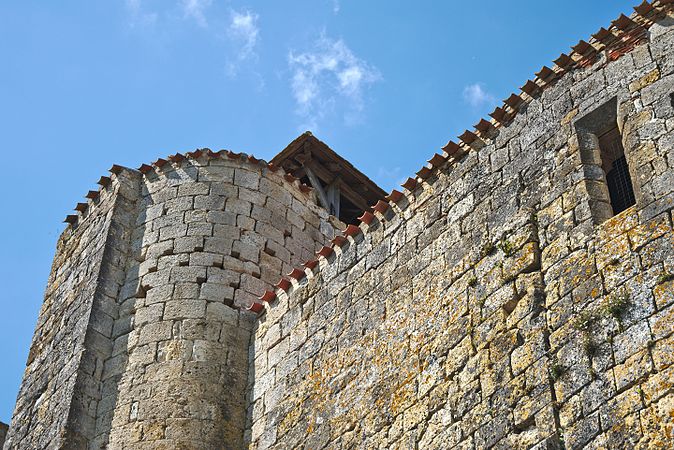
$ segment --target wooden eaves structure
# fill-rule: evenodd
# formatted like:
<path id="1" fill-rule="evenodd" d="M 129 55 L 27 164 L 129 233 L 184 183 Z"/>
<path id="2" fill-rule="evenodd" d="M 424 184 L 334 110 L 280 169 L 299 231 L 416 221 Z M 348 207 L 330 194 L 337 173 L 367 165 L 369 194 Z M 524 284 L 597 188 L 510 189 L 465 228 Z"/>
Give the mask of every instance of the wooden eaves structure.
<path id="1" fill-rule="evenodd" d="M 341 157 L 324 143 L 307 131 L 294 140 L 281 152 L 272 159 L 271 163 L 282 168 L 287 172 L 300 179 L 304 183 L 312 186 L 316 191 L 319 201 L 324 208 L 343 222 L 348 224 L 357 222 L 357 217 L 361 215 L 363 211 L 370 210 L 372 205 L 385 198 L 387 193 L 345 159 Z"/>

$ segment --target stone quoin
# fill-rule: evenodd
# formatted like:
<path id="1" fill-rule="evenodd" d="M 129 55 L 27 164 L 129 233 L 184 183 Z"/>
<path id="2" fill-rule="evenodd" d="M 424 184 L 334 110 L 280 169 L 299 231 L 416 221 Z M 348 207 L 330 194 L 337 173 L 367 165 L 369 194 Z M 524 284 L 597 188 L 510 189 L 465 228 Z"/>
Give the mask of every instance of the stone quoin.
<path id="1" fill-rule="evenodd" d="M 440 449 L 648 449 L 673 448 L 674 433 L 674 0 L 644 2 L 542 69 L 491 114 L 436 154 L 398 190 L 387 193 L 308 131 L 268 163 L 249 155 L 203 149 L 162 158 L 133 170 L 115 165 L 65 220 L 11 423 L 0 429 L 4 449 L 262 449 L 321 448 Z"/>

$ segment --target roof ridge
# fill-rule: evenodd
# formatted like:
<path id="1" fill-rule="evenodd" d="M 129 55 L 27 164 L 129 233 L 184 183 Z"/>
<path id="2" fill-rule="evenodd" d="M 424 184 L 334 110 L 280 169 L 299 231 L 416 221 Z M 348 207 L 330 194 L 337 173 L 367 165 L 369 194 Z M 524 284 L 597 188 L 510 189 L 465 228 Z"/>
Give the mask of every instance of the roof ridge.
<path id="1" fill-rule="evenodd" d="M 635 12 L 629 17 L 623 14 L 611 23 L 608 29 L 602 28 L 587 41 L 580 40 L 568 55 L 563 53 L 554 62 L 553 69 L 545 66 L 538 72 L 533 80 L 528 80 L 520 89 L 523 93 L 513 94 L 490 114 L 491 120 L 481 119 L 474 127 L 474 131 L 466 130 L 459 138 L 459 144 L 451 140 L 442 148 L 443 153 L 435 153 L 420 170 L 401 185 L 410 195 L 437 171 L 458 161 L 468 152 L 476 149 L 474 145 L 484 139 L 491 139 L 498 129 L 508 125 L 518 113 L 521 106 L 534 100 L 547 88 L 551 86 L 563 75 L 578 68 L 588 68 L 598 61 L 600 51 L 607 51 L 607 61 L 615 61 L 643 42 L 646 37 L 646 32 L 658 19 L 671 10 L 674 0 L 644 0 L 641 4 L 633 8 Z M 322 257 L 329 265 L 337 247 L 342 248 L 349 240 L 349 236 L 353 242 L 358 235 L 368 231 L 372 222 L 386 220 L 387 212 L 396 204 L 401 211 L 407 208 L 400 207 L 399 202 L 408 195 L 394 189 L 386 198 L 386 202 L 380 201 L 374 205 L 359 218 L 360 225 L 350 225 L 332 240 L 330 246 L 325 246 L 316 253 L 317 257 L 303 264 L 304 269 L 295 268 L 278 282 L 274 291 L 267 290 L 247 309 L 259 314 L 280 295 L 288 295 L 295 284 L 299 286 L 300 282 L 310 274 L 316 276 L 316 266 L 321 271 L 320 261 Z"/>

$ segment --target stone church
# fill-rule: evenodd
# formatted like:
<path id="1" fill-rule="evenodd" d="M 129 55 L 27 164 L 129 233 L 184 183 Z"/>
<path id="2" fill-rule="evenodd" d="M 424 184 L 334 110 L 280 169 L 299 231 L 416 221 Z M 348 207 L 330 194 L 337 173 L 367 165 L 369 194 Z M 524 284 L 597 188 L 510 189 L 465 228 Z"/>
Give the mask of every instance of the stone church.
<path id="1" fill-rule="evenodd" d="M 4 449 L 475 449 L 665 449 L 674 447 L 674 0 L 657 0 L 640 4 L 545 66 L 489 115 L 438 152 L 398 190 L 387 193 L 311 133 L 302 134 L 269 163 L 244 154 L 206 149 L 172 155 L 134 169 L 114 165 L 69 217 L 60 238 L 11 424 L 0 428 Z"/>

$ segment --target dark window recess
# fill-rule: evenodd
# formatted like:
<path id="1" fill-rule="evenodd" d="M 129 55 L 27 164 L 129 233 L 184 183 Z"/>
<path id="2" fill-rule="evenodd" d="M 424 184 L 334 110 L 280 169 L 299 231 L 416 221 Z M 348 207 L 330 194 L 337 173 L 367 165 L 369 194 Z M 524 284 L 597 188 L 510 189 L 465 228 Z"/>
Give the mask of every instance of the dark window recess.
<path id="1" fill-rule="evenodd" d="M 610 200 L 614 215 L 623 211 L 636 203 L 633 187 L 621 140 L 621 136 L 617 126 L 599 136 L 599 144 L 601 155 L 602 167 L 606 175 L 606 181 L 609 192 Z"/>

